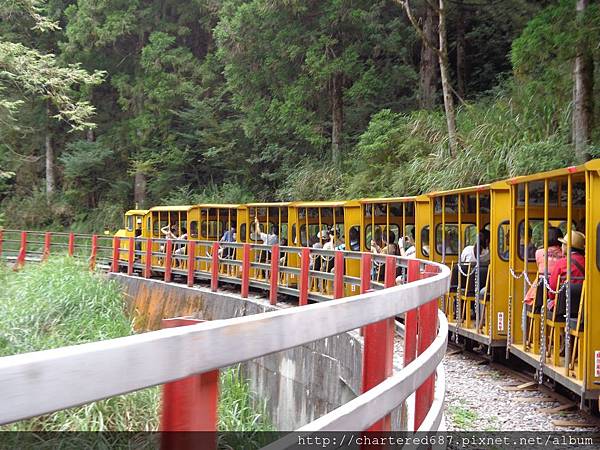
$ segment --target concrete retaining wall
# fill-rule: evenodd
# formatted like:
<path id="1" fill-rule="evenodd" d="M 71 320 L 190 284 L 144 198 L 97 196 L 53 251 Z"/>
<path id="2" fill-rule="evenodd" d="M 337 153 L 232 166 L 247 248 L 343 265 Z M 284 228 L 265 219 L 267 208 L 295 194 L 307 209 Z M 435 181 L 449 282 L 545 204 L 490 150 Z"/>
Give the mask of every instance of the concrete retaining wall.
<path id="1" fill-rule="evenodd" d="M 354 398 L 360 390 L 362 363 L 362 349 L 357 333 L 351 332 L 334 336 L 285 351 L 279 352 L 249 361 L 243 364 L 244 371 L 258 397 L 266 400 L 268 414 L 277 430 L 293 430 L 319 417 Z M 202 287 L 189 288 L 183 285 L 116 274 L 109 274 L 110 278 L 114 279 L 123 285 L 127 298 L 128 311 L 135 320 L 136 330 L 158 330 L 162 318 L 191 315 L 208 320 L 217 320 L 266 312 L 275 309 L 267 302 L 258 298 L 242 299 L 236 295 L 220 292 L 214 293 Z"/>

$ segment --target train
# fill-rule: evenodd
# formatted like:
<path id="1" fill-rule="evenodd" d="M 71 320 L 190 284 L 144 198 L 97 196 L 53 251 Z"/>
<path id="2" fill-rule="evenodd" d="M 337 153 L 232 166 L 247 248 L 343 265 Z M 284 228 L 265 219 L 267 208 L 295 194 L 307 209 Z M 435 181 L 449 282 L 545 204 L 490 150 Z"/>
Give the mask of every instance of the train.
<path id="1" fill-rule="evenodd" d="M 123 228 L 117 232 L 121 254 L 125 256 L 131 237 L 160 239 L 165 226 L 191 241 L 218 242 L 229 232 L 228 240 L 240 243 L 259 243 L 255 223 L 265 232 L 275 233 L 280 245 L 290 247 L 322 247 L 332 236 L 344 251 L 370 252 L 373 242 L 389 241 L 404 251 L 411 246 L 414 257 L 447 264 L 452 272 L 449 291 L 438 303 L 448 320 L 451 338 L 475 346 L 492 358 L 513 356 L 534 369 L 540 381 L 544 377 L 578 395 L 584 407 L 597 406 L 600 393 L 600 327 L 591 326 L 600 315 L 600 298 L 594 299 L 594 292 L 600 292 L 600 158 L 580 165 L 497 181 L 489 184 L 404 197 L 359 199 L 338 201 L 304 201 L 238 204 L 204 204 L 181 206 L 162 206 L 126 211 Z M 567 277 L 552 288 L 550 284 L 550 266 L 560 260 L 555 247 L 558 232 L 566 259 Z M 345 274 L 350 276 L 358 274 L 359 260 L 345 261 Z M 311 286 L 321 301 L 333 298 L 327 287 Z M 301 263 L 298 253 L 289 251 L 287 265 L 297 266 Z M 345 295 L 359 294 L 354 285 L 347 285 Z M 373 280 L 379 280 L 378 267 L 373 263 Z M 286 282 L 293 284 L 295 275 L 287 274 Z M 259 261 L 262 255 L 252 255 Z"/>

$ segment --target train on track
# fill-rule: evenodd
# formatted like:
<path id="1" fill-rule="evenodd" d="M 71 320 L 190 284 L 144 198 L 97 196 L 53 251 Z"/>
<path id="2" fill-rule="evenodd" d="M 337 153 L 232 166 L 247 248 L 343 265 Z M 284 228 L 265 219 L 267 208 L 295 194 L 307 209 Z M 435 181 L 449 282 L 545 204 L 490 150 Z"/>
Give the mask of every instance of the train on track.
<path id="1" fill-rule="evenodd" d="M 138 254 L 145 255 L 145 243 L 163 239 L 168 231 L 173 237 L 196 241 L 259 243 L 272 235 L 281 246 L 322 248 L 367 252 L 383 248 L 407 255 L 448 265 L 452 271 L 450 289 L 438 304 L 447 316 L 453 338 L 479 346 L 491 356 L 512 355 L 534 368 L 538 376 L 552 380 L 580 397 L 582 405 L 597 404 L 600 393 L 600 328 L 592 325 L 600 319 L 600 160 L 593 160 L 581 165 L 499 181 L 489 184 L 407 197 L 331 201 L 234 204 L 204 204 L 184 206 L 158 206 L 145 210 L 130 210 L 125 215 L 125 227 L 117 233 L 120 258 L 125 258 L 132 237 L 139 238 Z M 357 274 L 359 260 L 345 260 L 344 274 L 350 276 Z M 298 252 L 288 252 L 286 265 L 300 265 Z M 381 281 L 382 266 L 373 261 L 372 278 Z M 311 270 L 328 271 L 331 267 L 326 260 L 311 266 Z M 263 250 L 253 256 L 258 261 L 268 261 L 269 251 Z M 334 298 L 316 284 L 310 288 L 319 291 L 321 299 Z M 558 264 L 564 266 L 557 279 L 552 277 Z M 346 296 L 359 292 L 348 284 Z M 153 250 L 160 251 L 160 242 L 153 242 Z M 294 283 L 294 275 L 287 274 L 287 282 Z M 186 252 L 185 245 L 174 251 Z M 162 264 L 160 258 L 151 265 Z"/>

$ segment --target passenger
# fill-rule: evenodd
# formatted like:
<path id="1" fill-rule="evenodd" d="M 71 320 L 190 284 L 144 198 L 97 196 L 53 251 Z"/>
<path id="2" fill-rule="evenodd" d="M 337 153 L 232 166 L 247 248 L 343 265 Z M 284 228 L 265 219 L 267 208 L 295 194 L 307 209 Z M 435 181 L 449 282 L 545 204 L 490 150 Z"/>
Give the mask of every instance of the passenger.
<path id="1" fill-rule="evenodd" d="M 177 245 L 176 243 L 176 248 L 174 251 L 174 255 L 180 256 L 186 254 L 187 246 L 187 245 L 182 243 L 178 243 Z M 178 237 L 178 240 L 182 240 L 187 241 L 188 239 L 188 235 L 186 227 L 182 227 L 181 230 L 182 234 Z M 177 266 L 179 266 L 181 261 L 180 261 L 176 259 L 175 262 Z"/>
<path id="2" fill-rule="evenodd" d="M 263 245 L 273 246 L 279 242 L 279 237 L 277 232 L 277 228 L 273 225 L 269 228 L 269 233 L 262 233 L 258 217 L 255 217 L 255 237 L 263 241 Z M 270 261 L 271 250 L 269 250 L 260 252 L 260 262 L 266 263 Z"/>
<path id="3" fill-rule="evenodd" d="M 360 235 L 359 230 L 355 227 L 351 227 L 349 231 L 349 246 L 351 251 L 360 251 Z"/>
<path id="4" fill-rule="evenodd" d="M 548 274 L 552 273 L 557 261 L 561 258 L 562 254 L 560 238 L 561 240 L 561 230 L 555 227 L 550 227 L 548 230 L 548 251 L 547 255 L 548 259 Z M 543 247 L 536 251 L 535 258 L 538 270 L 538 277 L 544 277 L 546 267 L 545 266 L 546 253 Z M 530 288 L 526 294 L 524 302 L 528 305 L 532 305 L 535 300 L 538 286 L 540 278 L 537 279 Z M 538 299 L 538 303 L 543 302 L 543 299 Z"/>
<path id="5" fill-rule="evenodd" d="M 172 240 L 177 239 L 177 225 L 174 224 L 169 227 L 168 225 L 161 228 L 161 232 L 165 237 L 166 240 Z M 165 243 L 161 244 L 159 248 L 160 252 L 165 252 L 166 248 L 166 247 Z"/>
<path id="6" fill-rule="evenodd" d="M 488 265 L 490 261 L 490 253 L 489 249 L 490 241 L 490 236 L 489 231 L 485 230 L 479 231 L 479 242 L 481 246 L 481 251 L 479 254 L 479 263 L 483 265 Z M 477 263 L 476 244 L 475 244 L 466 246 L 463 250 L 460 257 L 460 263 Z"/>
<path id="7" fill-rule="evenodd" d="M 340 243 L 337 230 L 335 228 L 331 228 L 328 233 L 329 235 L 329 239 L 323 246 L 323 250 L 331 250 L 331 251 L 335 250 L 339 247 Z M 333 256 L 323 256 L 323 267 L 320 269 L 329 273 L 333 267 L 334 260 Z"/>
<path id="8" fill-rule="evenodd" d="M 532 243 L 532 231 L 531 227 L 528 227 L 528 231 L 527 236 L 528 234 L 527 257 L 528 261 L 533 261 L 535 254 L 537 250 L 536 246 Z M 525 242 L 524 233 L 522 233 L 523 229 L 523 226 L 520 226 L 520 234 L 521 236 L 519 246 L 519 257 L 523 260 L 525 252 L 524 253 Z"/>
<path id="9" fill-rule="evenodd" d="M 585 235 L 577 231 L 571 231 L 571 284 L 583 284 L 585 275 Z M 561 282 L 567 280 L 567 239 L 563 237 L 558 239 L 562 244 L 562 252 L 563 256 L 554 265 L 549 281 L 549 288 L 556 292 Z M 548 304 L 548 309 L 553 310 L 555 302 L 555 294 L 549 291 L 548 298 L 552 300 Z"/>
<path id="10" fill-rule="evenodd" d="M 142 242 L 140 238 L 142 234 L 142 229 L 138 227 L 135 231 L 135 249 L 136 253 L 135 256 L 135 260 L 136 262 L 140 261 L 141 257 L 142 246 Z"/>
<path id="11" fill-rule="evenodd" d="M 415 232 L 413 228 L 409 233 L 409 235 L 404 237 L 400 239 L 400 255 L 405 257 L 412 258 L 416 258 L 416 250 L 414 234 Z M 405 249 L 405 245 L 407 248 Z"/>
<path id="12" fill-rule="evenodd" d="M 223 235 L 220 240 L 220 242 L 227 243 L 231 243 L 236 241 L 236 232 L 234 226 L 230 226 L 230 227 Z M 235 249 L 231 247 L 219 247 L 219 257 L 229 259 L 233 258 L 235 253 Z"/>

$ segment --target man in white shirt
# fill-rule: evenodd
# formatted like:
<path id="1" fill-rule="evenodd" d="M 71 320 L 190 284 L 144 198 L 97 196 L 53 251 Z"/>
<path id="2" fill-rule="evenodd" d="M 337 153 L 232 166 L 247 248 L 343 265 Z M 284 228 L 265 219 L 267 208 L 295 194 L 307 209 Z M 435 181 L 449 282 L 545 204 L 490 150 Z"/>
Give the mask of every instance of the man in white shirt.
<path id="1" fill-rule="evenodd" d="M 489 232 L 486 230 L 482 230 L 479 234 L 479 242 L 481 247 L 481 251 L 479 255 L 479 260 L 480 264 L 487 265 L 490 261 L 490 257 L 489 246 L 490 242 Z M 460 258 L 460 262 L 465 263 L 477 263 L 476 247 L 476 243 L 465 247 L 462 252 Z"/>

